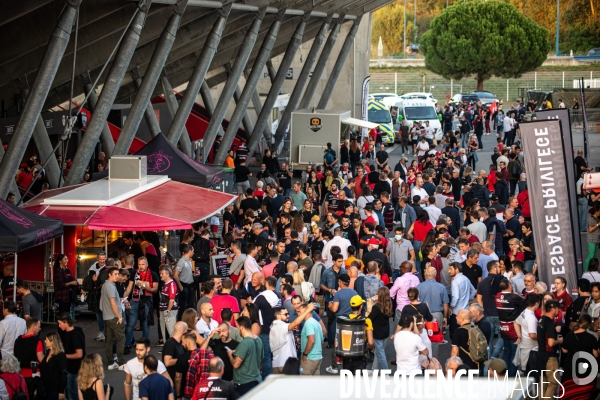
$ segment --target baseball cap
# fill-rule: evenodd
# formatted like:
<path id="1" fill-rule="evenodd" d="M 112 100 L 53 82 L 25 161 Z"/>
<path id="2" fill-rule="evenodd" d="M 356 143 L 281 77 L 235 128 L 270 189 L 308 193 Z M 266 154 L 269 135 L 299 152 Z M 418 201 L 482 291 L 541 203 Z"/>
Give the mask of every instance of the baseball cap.
<path id="1" fill-rule="evenodd" d="M 352 307 L 356 307 L 361 305 L 366 302 L 364 301 L 360 295 L 354 295 L 350 300 L 350 306 Z"/>
<path id="2" fill-rule="evenodd" d="M 438 151 L 436 152 L 436 156 L 439 156 L 437 157 L 442 156 L 442 152 Z"/>
<path id="3" fill-rule="evenodd" d="M 497 195 L 495 194 L 491 195 L 491 200 L 495 200 L 494 201 L 499 199 Z"/>
<path id="4" fill-rule="evenodd" d="M 367 245 L 377 245 L 377 247 L 380 243 L 379 240 L 374 237 L 373 237 L 368 240 Z"/>
<path id="5" fill-rule="evenodd" d="M 350 282 L 350 278 L 348 274 L 342 274 L 338 277 L 338 281 L 339 280 L 345 283 L 345 284 L 349 284 Z"/>
<path id="6" fill-rule="evenodd" d="M 484 362 L 484 365 L 488 367 L 489 369 L 494 371 L 500 374 L 504 373 L 507 369 L 507 365 L 505 361 L 501 359 L 497 358 L 491 358 L 491 359 Z"/>
<path id="7" fill-rule="evenodd" d="M 402 156 L 401 159 L 401 160 L 408 161 L 408 158 L 406 156 Z"/>
<path id="8" fill-rule="evenodd" d="M 269 215 L 266 211 L 261 211 L 260 213 L 259 211 L 258 218 L 261 220 L 265 219 L 270 216 Z"/>

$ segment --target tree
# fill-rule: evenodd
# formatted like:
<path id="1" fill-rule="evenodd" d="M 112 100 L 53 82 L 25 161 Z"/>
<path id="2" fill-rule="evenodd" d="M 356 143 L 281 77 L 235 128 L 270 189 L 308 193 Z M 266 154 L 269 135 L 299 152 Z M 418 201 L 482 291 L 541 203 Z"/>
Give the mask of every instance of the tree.
<path id="1" fill-rule="evenodd" d="M 374 58 L 376 58 L 378 41 L 381 35 L 384 49 L 384 54 L 395 55 L 399 55 L 403 54 L 403 32 L 404 10 L 403 3 L 396 1 L 395 2 L 383 8 L 376 11 L 373 16 L 372 27 L 371 47 Z M 412 13 L 407 13 L 407 47 L 411 42 L 411 37 L 413 25 L 412 18 Z"/>
<path id="2" fill-rule="evenodd" d="M 506 78 L 515 78 L 542 65 L 551 47 L 547 30 L 517 11 L 512 5 L 500 1 L 493 0 L 482 2 L 459 2 L 446 9 L 431 22 L 430 29 L 422 36 L 420 44 L 425 57 L 426 68 L 449 79 L 460 79 L 470 76 L 475 76 L 477 80 L 477 89 L 482 91 L 484 80 L 494 76 Z"/>

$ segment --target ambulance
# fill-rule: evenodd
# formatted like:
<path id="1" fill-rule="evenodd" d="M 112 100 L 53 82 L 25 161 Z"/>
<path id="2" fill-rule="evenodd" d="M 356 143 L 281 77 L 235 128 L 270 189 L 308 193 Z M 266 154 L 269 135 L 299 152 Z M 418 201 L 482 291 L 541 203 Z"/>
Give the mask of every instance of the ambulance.
<path id="1" fill-rule="evenodd" d="M 398 110 L 398 120 L 400 123 L 405 119 L 408 126 L 411 127 L 414 121 L 421 121 L 424 126 L 427 120 L 430 125 L 435 131 L 435 138 L 439 144 L 443 138 L 443 133 L 440 121 L 434 107 L 434 103 L 429 100 L 423 99 L 403 99 L 394 105 Z"/>
<path id="2" fill-rule="evenodd" d="M 368 121 L 372 123 L 378 124 L 382 133 L 382 142 L 391 147 L 395 142 L 396 134 L 393 125 L 392 119 L 389 108 L 383 103 L 379 101 L 371 100 L 368 103 Z"/>

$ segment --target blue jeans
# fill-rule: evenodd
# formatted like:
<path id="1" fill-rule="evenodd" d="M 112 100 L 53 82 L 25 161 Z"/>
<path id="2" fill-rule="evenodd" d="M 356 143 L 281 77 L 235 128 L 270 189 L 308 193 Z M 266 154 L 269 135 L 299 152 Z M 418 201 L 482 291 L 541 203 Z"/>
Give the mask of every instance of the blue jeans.
<path id="1" fill-rule="evenodd" d="M 131 308 L 127 312 L 127 321 L 126 334 L 125 347 L 134 347 L 135 341 L 133 335 L 134 329 L 136 325 L 139 318 L 139 302 L 131 301 Z M 141 322 L 142 332 L 144 338 L 149 338 L 149 327 L 146 320 Z"/>
<path id="2" fill-rule="evenodd" d="M 392 273 L 392 285 L 399 276 L 400 278 L 400 270 L 398 269 L 394 269 Z"/>
<path id="3" fill-rule="evenodd" d="M 587 230 L 587 217 L 589 208 L 590 208 L 588 204 L 588 199 L 584 197 L 580 197 L 582 198 L 578 198 L 578 206 L 579 224 L 580 232 L 586 232 Z"/>
<path id="4" fill-rule="evenodd" d="M 413 240 L 413 246 L 415 254 L 415 261 L 416 269 L 419 275 L 420 277 L 421 275 L 420 254 L 422 243 L 422 242 L 417 240 Z"/>
<path id="5" fill-rule="evenodd" d="M 501 257 L 504 253 L 502 248 L 500 248 L 496 247 L 495 252 L 498 257 Z"/>
<path id="6" fill-rule="evenodd" d="M 67 386 L 66 388 L 68 400 L 79 400 L 78 393 L 77 378 L 78 374 L 67 373 Z"/>
<path id="7" fill-rule="evenodd" d="M 385 348 L 388 340 L 387 338 L 385 339 L 374 339 L 374 344 L 375 356 L 374 361 L 372 367 L 373 370 L 380 369 L 384 370 L 388 369 L 388 365 L 385 352 Z"/>
<path id="8" fill-rule="evenodd" d="M 515 344 L 516 339 L 505 339 L 504 342 L 502 358 L 505 362 L 508 367 L 508 376 L 513 377 L 516 375 L 517 368 L 514 364 L 513 361 L 518 345 Z"/>
<path id="9" fill-rule="evenodd" d="M 500 326 L 499 317 L 495 316 L 489 316 L 488 318 L 492 324 L 493 330 L 492 339 L 489 344 L 488 349 L 489 358 L 497 358 L 500 354 L 504 345 L 504 342 L 500 334 Z M 494 346 L 493 341 L 494 337 L 498 337 L 498 341 L 496 342 L 496 346 Z"/>
<path id="10" fill-rule="evenodd" d="M 270 347 L 269 338 L 269 334 L 261 334 L 260 337 L 263 343 L 264 354 L 262 364 L 262 371 L 261 375 L 263 380 L 272 373 L 272 355 Z"/>
<path id="11" fill-rule="evenodd" d="M 98 310 L 96 314 L 97 318 L 97 321 L 100 333 L 104 334 L 105 330 L 105 326 L 103 316 L 103 314 L 101 310 Z"/>
<path id="12" fill-rule="evenodd" d="M 289 197 L 291 189 L 284 189 L 284 197 Z"/>

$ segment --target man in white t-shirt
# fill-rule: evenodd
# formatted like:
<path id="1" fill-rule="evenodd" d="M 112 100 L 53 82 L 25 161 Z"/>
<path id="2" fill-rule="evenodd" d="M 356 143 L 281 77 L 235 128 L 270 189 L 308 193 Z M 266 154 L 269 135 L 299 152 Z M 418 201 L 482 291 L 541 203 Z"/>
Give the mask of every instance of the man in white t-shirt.
<path id="1" fill-rule="evenodd" d="M 428 194 L 422 186 L 423 186 L 423 179 L 420 177 L 418 177 L 415 182 L 414 186 L 411 190 L 411 197 L 412 199 L 416 195 L 420 196 L 420 201 L 418 202 L 423 204 L 423 203 L 427 204 L 428 202 Z"/>
<path id="2" fill-rule="evenodd" d="M 207 302 L 200 305 L 200 317 L 196 325 L 196 329 L 201 336 L 206 339 L 212 331 L 218 327 L 219 323 L 212 318 L 214 313 L 213 307 L 211 303 Z"/>
<path id="3" fill-rule="evenodd" d="M 272 368 L 272 373 L 277 374 L 283 373 L 283 368 L 288 358 L 297 358 L 297 352 L 294 339 L 293 330 L 302 323 L 307 315 L 311 314 L 315 307 L 311 302 L 304 310 L 293 322 L 289 323 L 289 312 L 285 307 L 279 308 L 275 311 L 275 319 L 271 325 L 269 336 L 269 344 L 273 355 Z"/>
<path id="4" fill-rule="evenodd" d="M 144 370 L 144 359 L 150 352 L 150 340 L 147 338 L 140 338 L 136 340 L 135 349 L 136 357 L 128 361 L 122 368 L 126 374 L 124 386 L 124 390 L 125 400 L 140 400 L 139 393 L 139 384 L 147 375 Z M 169 375 L 165 366 L 162 361 L 158 361 L 157 373 L 163 375 L 173 386 L 173 383 Z"/>
<path id="5" fill-rule="evenodd" d="M 538 322 L 534 312 L 540 307 L 540 296 L 536 294 L 529 294 L 525 301 L 526 309 L 517 317 L 515 327 L 518 336 L 521 340 L 516 351 L 514 361 L 515 365 L 519 370 L 526 371 L 530 352 L 534 348 L 538 346 L 537 337 L 537 328 Z"/>
<path id="6" fill-rule="evenodd" d="M 422 339 L 420 333 L 415 322 L 416 315 L 405 314 L 401 316 L 399 327 L 402 329 L 393 335 L 394 345 L 396 353 L 397 371 L 404 371 L 407 375 L 414 372 L 421 373 L 421 367 L 419 361 L 419 355 L 422 354 L 428 356 L 429 352 Z"/>

